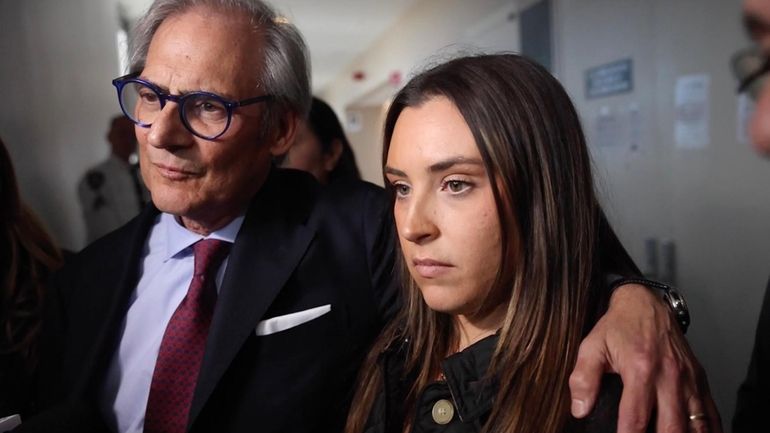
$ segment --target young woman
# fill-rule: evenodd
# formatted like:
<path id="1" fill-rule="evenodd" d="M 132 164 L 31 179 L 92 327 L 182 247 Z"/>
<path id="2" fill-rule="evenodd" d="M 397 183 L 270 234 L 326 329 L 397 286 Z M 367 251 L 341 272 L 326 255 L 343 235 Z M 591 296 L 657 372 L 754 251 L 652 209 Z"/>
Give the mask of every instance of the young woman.
<path id="1" fill-rule="evenodd" d="M 25 416 L 30 410 L 32 382 L 38 358 L 37 347 L 42 311 L 42 303 L 50 273 L 60 266 L 62 260 L 60 252 L 37 218 L 21 200 L 10 158 L 2 140 L 0 140 L 0 417 L 20 413 Z"/>
<path id="2" fill-rule="evenodd" d="M 562 86 L 544 68 L 518 55 L 489 55 L 454 59 L 416 76 L 398 93 L 388 113 L 384 133 L 384 174 L 393 198 L 404 279 L 405 302 L 400 313 L 375 344 L 364 365 L 346 428 L 348 432 L 523 432 L 602 431 L 616 422 L 612 409 L 580 423 L 570 418 L 568 379 L 582 338 L 606 304 L 603 276 L 609 273 L 634 274 L 635 267 L 607 224 L 594 192 L 590 160 L 577 114 Z M 616 398 L 611 392 L 603 400 Z"/>

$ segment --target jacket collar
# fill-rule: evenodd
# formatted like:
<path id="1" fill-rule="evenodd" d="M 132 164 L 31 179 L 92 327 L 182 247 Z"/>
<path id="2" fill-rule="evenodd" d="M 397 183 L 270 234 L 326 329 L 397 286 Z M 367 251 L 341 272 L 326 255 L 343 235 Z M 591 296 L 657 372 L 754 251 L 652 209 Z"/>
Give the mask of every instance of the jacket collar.
<path id="1" fill-rule="evenodd" d="M 266 182 L 251 202 L 243 223 L 231 250 L 211 325 L 202 364 L 189 415 L 189 426 L 193 423 L 247 338 L 255 332 L 255 327 L 285 284 L 305 253 L 315 235 L 315 229 L 308 223 L 316 200 L 317 184 L 307 182 L 307 178 L 282 171 L 273 169 Z"/>
<path id="2" fill-rule="evenodd" d="M 383 372 L 384 400 L 379 402 L 382 418 L 375 420 L 370 420 L 384 425 L 384 433 L 402 433 L 406 413 L 404 405 L 409 391 L 418 376 L 416 371 L 407 372 L 404 367 L 409 351 L 409 344 L 408 339 L 398 338 L 390 343 L 380 355 L 378 361 Z"/>
<path id="3" fill-rule="evenodd" d="M 450 390 L 458 415 L 463 422 L 471 422 L 484 415 L 488 414 L 492 407 L 498 388 L 496 378 L 486 376 L 499 336 L 495 334 L 475 343 L 461 352 L 452 355 L 441 362 L 447 385 Z M 403 403 L 410 388 L 416 379 L 416 372 L 407 372 L 404 365 L 408 352 L 408 340 L 400 339 L 392 342 L 382 353 L 379 361 L 384 372 L 385 402 L 385 420 L 388 433 L 395 424 L 399 428 L 404 422 L 393 423 L 392 420 L 403 420 L 405 415 Z"/>
<path id="4" fill-rule="evenodd" d="M 491 410 L 497 390 L 496 378 L 487 376 L 487 372 L 498 341 L 498 335 L 496 334 L 478 341 L 461 352 L 451 355 L 442 362 L 444 375 L 454 401 L 455 407 L 461 420 L 465 422 L 470 422 L 481 416 L 486 414 Z"/>
<path id="5" fill-rule="evenodd" d="M 190 412 L 189 425 L 193 423 L 231 362 L 288 279 L 314 238 L 315 230 L 308 222 L 317 194 L 317 184 L 307 181 L 307 177 L 272 169 L 264 185 L 251 202 L 231 250 L 212 321 L 202 364 Z M 141 261 L 148 234 L 161 212 L 150 202 L 132 222 L 117 230 L 113 238 L 127 247 L 118 252 L 124 259 L 119 269 L 101 284 L 107 287 L 116 286 L 117 290 L 103 291 L 108 307 L 98 313 L 104 318 L 100 322 L 105 324 L 98 333 L 91 350 L 85 361 L 84 374 L 75 381 L 73 393 L 78 396 L 88 391 L 95 392 L 101 376 L 92 374 L 96 371 L 104 371 L 117 345 L 117 334 L 140 276 Z"/>
<path id="6" fill-rule="evenodd" d="M 114 271 L 98 282 L 104 287 L 115 287 L 115 290 L 104 290 L 98 291 L 96 296 L 103 296 L 107 308 L 95 310 L 95 313 L 101 315 L 100 323 L 104 324 L 97 333 L 90 352 L 85 358 L 82 376 L 75 383 L 73 389 L 74 395 L 81 395 L 86 392 L 96 392 L 102 376 L 93 372 L 106 371 L 109 362 L 117 347 L 117 339 L 132 295 L 138 283 L 139 275 L 138 271 L 144 254 L 144 248 L 149 232 L 160 212 L 151 202 L 129 223 L 110 234 L 114 242 L 125 245 L 125 249 L 120 249 L 115 252 L 117 257 L 123 257 L 123 260 L 117 259 L 122 264 Z"/>

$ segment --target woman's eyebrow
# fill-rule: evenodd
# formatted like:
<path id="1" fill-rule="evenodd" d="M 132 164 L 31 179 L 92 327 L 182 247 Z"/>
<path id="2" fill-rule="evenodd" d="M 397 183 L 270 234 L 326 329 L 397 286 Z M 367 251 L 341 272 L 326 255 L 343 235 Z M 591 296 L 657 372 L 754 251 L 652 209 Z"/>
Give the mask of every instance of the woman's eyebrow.
<path id="1" fill-rule="evenodd" d="M 428 171 L 433 172 L 438 172 L 446 170 L 456 165 L 477 165 L 483 167 L 483 163 L 480 159 L 476 158 L 469 158 L 462 156 L 456 156 L 435 163 L 429 166 Z"/>
<path id="2" fill-rule="evenodd" d="M 390 174 L 401 177 L 407 177 L 405 173 L 405 172 L 402 171 L 391 167 L 386 165 L 383 170 L 385 174 Z"/>
<path id="3" fill-rule="evenodd" d="M 429 172 L 440 172 L 457 165 L 471 165 L 483 167 L 483 162 L 477 158 L 469 158 L 461 156 L 455 156 L 432 164 L 425 170 Z M 402 177 L 407 177 L 406 173 L 398 169 L 386 165 L 383 169 L 384 173 Z"/>

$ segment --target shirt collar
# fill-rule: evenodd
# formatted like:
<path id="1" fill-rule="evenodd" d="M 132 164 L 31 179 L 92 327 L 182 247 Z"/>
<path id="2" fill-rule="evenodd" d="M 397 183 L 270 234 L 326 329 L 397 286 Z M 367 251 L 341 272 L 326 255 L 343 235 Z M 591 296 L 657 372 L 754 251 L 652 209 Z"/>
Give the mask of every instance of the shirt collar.
<path id="1" fill-rule="evenodd" d="M 211 233 L 207 236 L 203 236 L 187 229 L 178 221 L 176 216 L 166 213 L 161 213 L 160 226 L 165 232 L 165 246 L 166 250 L 162 260 L 165 262 L 176 256 L 182 256 L 190 254 L 192 245 L 198 241 L 204 239 L 216 239 L 234 243 L 238 232 L 244 220 L 245 215 L 241 215 L 236 218 L 225 226 Z"/>

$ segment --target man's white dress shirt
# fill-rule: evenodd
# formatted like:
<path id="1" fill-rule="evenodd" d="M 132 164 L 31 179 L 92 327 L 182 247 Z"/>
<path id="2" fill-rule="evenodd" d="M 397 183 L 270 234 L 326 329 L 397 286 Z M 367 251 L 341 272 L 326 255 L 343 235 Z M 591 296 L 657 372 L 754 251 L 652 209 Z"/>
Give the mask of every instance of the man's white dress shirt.
<path id="1" fill-rule="evenodd" d="M 143 431 L 144 417 L 154 369 L 160 346 L 167 324 L 179 304 L 185 296 L 192 279 L 194 264 L 192 245 L 202 239 L 218 239 L 233 243 L 245 217 L 240 216 L 221 229 L 205 237 L 185 229 L 172 214 L 161 213 L 156 219 L 146 242 L 139 271 L 140 279 L 131 297 L 128 311 L 121 329 L 119 345 L 113 356 L 104 381 L 100 401 L 100 408 L 106 421 L 113 431 L 139 433 Z M 226 259 L 217 271 L 216 283 L 217 291 L 221 285 L 228 259 Z M 116 288 L 104 288 L 111 291 Z"/>

